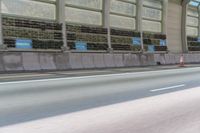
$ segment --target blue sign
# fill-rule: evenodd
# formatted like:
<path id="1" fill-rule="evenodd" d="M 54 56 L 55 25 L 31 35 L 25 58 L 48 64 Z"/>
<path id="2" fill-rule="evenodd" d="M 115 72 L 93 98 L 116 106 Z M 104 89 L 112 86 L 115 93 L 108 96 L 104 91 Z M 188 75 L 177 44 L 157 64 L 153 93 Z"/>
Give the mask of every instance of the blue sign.
<path id="1" fill-rule="evenodd" d="M 148 52 L 155 52 L 155 46 L 153 45 L 148 45 Z"/>
<path id="2" fill-rule="evenodd" d="M 137 45 L 140 46 L 141 44 L 141 38 L 139 37 L 133 37 L 132 39 L 132 43 L 133 45 Z"/>
<path id="3" fill-rule="evenodd" d="M 15 47 L 19 49 L 32 49 L 32 40 L 26 39 L 17 39 L 15 43 Z"/>
<path id="4" fill-rule="evenodd" d="M 200 37 L 198 37 L 198 42 L 200 42 Z"/>
<path id="5" fill-rule="evenodd" d="M 166 46 L 167 44 L 166 40 L 164 40 L 160 39 L 160 46 Z"/>
<path id="6" fill-rule="evenodd" d="M 75 43 L 76 50 L 85 51 L 87 50 L 87 43 L 86 42 L 78 41 Z"/>

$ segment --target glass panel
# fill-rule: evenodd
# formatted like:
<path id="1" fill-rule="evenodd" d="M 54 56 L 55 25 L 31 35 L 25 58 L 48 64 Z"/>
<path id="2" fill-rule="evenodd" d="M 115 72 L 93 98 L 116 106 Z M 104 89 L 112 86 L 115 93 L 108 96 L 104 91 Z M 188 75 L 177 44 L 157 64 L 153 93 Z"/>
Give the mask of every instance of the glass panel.
<path id="1" fill-rule="evenodd" d="M 160 10 L 154 9 L 143 7 L 143 17 L 146 18 L 156 20 L 162 20 L 162 12 Z"/>
<path id="2" fill-rule="evenodd" d="M 158 22 L 151 21 L 145 20 L 142 21 L 143 25 L 143 29 L 144 31 L 157 32 L 161 32 L 161 24 L 162 23 Z"/>
<path id="3" fill-rule="evenodd" d="M 124 14 L 122 15 L 136 16 L 136 5 L 129 3 L 124 2 L 116 0 L 111 0 L 111 12 L 115 13 Z"/>
<path id="4" fill-rule="evenodd" d="M 162 2 L 159 0 L 144 0 L 144 3 L 142 3 L 146 6 L 148 6 L 156 8 L 160 8 L 161 10 L 162 6 Z"/>
<path id="5" fill-rule="evenodd" d="M 186 31 L 187 29 L 187 35 L 192 36 L 198 36 L 198 28 L 188 27 L 187 27 Z"/>
<path id="6" fill-rule="evenodd" d="M 89 11 L 87 10 L 78 9 L 76 8 L 66 7 L 66 21 L 68 22 L 75 23 L 88 24 L 97 25 L 101 25 L 102 23 L 102 16 L 100 12 Z"/>
<path id="7" fill-rule="evenodd" d="M 198 12 L 199 11 L 195 10 L 189 8 L 187 12 L 187 14 L 191 16 L 198 17 L 199 15 L 198 16 Z"/>
<path id="8" fill-rule="evenodd" d="M 91 8 L 98 9 L 102 9 L 102 0 L 66 0 L 66 4 L 68 4 L 81 7 Z"/>
<path id="9" fill-rule="evenodd" d="M 199 7 L 199 2 L 193 1 L 192 0 L 189 4 L 189 5 L 197 7 L 198 5 Z"/>
<path id="10" fill-rule="evenodd" d="M 129 29 L 135 30 L 135 18 L 124 17 L 115 15 L 110 15 L 111 27 L 120 28 L 124 29 L 128 29 L 131 30 Z"/>
<path id="11" fill-rule="evenodd" d="M 199 22 L 198 23 L 198 18 L 193 17 L 189 17 L 188 15 L 187 20 L 187 25 L 192 26 L 198 26 Z"/>
<path id="12" fill-rule="evenodd" d="M 56 8 L 54 4 L 50 4 L 42 2 L 38 2 L 29 0 L 2 0 L 1 9 L 2 7 L 2 13 L 10 14 L 15 15 L 23 16 L 28 17 L 33 17 L 45 19 L 55 19 L 55 12 Z"/>

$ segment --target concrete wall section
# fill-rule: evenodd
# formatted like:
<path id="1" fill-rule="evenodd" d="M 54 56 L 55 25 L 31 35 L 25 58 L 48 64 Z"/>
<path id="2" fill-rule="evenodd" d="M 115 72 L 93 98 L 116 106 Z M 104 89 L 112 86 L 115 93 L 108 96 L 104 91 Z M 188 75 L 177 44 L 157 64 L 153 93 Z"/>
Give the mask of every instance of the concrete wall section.
<path id="1" fill-rule="evenodd" d="M 82 54 L 80 53 L 70 53 L 69 55 L 69 59 L 70 67 L 73 69 L 84 69 L 84 67 L 82 63 Z"/>
<path id="2" fill-rule="evenodd" d="M 41 68 L 39 58 L 38 53 L 35 53 L 26 52 L 22 53 L 22 59 L 24 70 L 29 71 L 41 70 Z"/>
<path id="3" fill-rule="evenodd" d="M 139 55 L 139 59 L 141 63 L 141 66 L 147 66 L 148 64 L 146 63 L 148 63 L 147 59 L 147 55 L 141 55 L 143 54 Z"/>
<path id="4" fill-rule="evenodd" d="M 134 58 L 135 60 L 137 55 L 128 54 L 124 54 L 124 64 L 127 68 L 128 67 L 134 66 Z"/>
<path id="5" fill-rule="evenodd" d="M 95 68 L 94 61 L 94 54 L 85 53 L 87 54 L 82 54 L 82 62 L 83 68 L 87 68 L 85 69 L 90 68 Z"/>
<path id="6" fill-rule="evenodd" d="M 123 59 L 123 54 L 114 54 L 113 56 L 114 62 L 116 67 L 124 67 L 124 62 L 123 61 L 124 57 Z"/>
<path id="7" fill-rule="evenodd" d="M 3 53 L 2 56 L 3 63 L 4 65 L 5 71 L 23 71 L 24 69 L 22 62 L 22 53 Z"/>
<path id="8" fill-rule="evenodd" d="M 114 57 L 113 54 L 104 54 L 104 59 L 105 65 L 108 69 L 109 68 L 115 67 Z"/>
<path id="9" fill-rule="evenodd" d="M 154 54 L 154 59 L 155 63 L 159 65 L 160 64 L 161 65 L 165 65 L 166 64 L 165 55 L 163 54 Z"/>
<path id="10" fill-rule="evenodd" d="M 92 53 L 47 53 L 19 52 L 8 52 L 10 53 L 3 52 L 5 53 L 0 53 L 0 72 L 13 71 L 30 71 L 53 70 L 59 70 L 82 69 L 104 68 L 121 67 L 147 66 L 156 65 L 158 61 L 159 62 L 163 65 L 177 64 L 180 63 L 180 58 L 181 54 L 114 54 Z M 200 63 L 200 54 L 184 54 L 184 59 L 185 63 Z"/>
<path id="11" fill-rule="evenodd" d="M 156 65 L 155 59 L 154 58 L 154 54 L 147 54 L 147 65 L 152 65 L 150 66 L 155 65 Z"/>
<path id="12" fill-rule="evenodd" d="M 39 53 L 39 59 L 40 65 L 42 70 L 56 70 L 57 69 L 54 61 L 54 55 L 51 53 Z"/>
<path id="13" fill-rule="evenodd" d="M 95 68 L 105 68 L 106 66 L 104 60 L 104 54 L 96 54 L 92 55 L 94 56 L 94 62 Z"/>
<path id="14" fill-rule="evenodd" d="M 169 0 L 168 11 L 167 20 L 166 25 L 167 23 L 167 34 L 168 48 L 170 52 L 174 53 L 178 53 L 182 52 L 182 47 L 181 26 L 182 9 L 181 2 L 178 0 Z"/>
<path id="15" fill-rule="evenodd" d="M 140 55 L 136 54 L 132 54 L 133 64 L 133 66 L 140 66 L 141 64 L 140 60 L 138 59 L 140 59 Z"/>
<path id="16" fill-rule="evenodd" d="M 54 60 L 57 70 L 66 70 L 70 69 L 69 58 L 69 53 L 58 53 L 54 54 Z"/>
<path id="17" fill-rule="evenodd" d="M 2 56 L 3 58 L 3 53 L 0 53 L 0 72 L 6 71 L 5 70 L 3 60 Z"/>

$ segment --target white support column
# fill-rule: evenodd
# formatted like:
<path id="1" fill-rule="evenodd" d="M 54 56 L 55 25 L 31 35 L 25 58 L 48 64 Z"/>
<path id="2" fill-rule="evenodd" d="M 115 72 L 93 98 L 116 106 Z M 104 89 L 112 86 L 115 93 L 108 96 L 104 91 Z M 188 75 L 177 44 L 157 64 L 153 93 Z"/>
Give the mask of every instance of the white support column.
<path id="1" fill-rule="evenodd" d="M 137 8 L 136 23 L 136 29 L 139 33 L 140 31 L 141 39 L 141 45 L 142 51 L 144 51 L 143 36 L 143 28 L 142 23 L 143 9 L 142 11 L 143 7 L 143 0 L 137 0 Z"/>
<path id="2" fill-rule="evenodd" d="M 2 1 L 0 0 L 0 49 L 4 49 L 5 47 L 4 48 L 3 38 L 2 25 L 2 14 L 1 5 Z"/>
<path id="3" fill-rule="evenodd" d="M 57 12 L 57 21 L 62 24 L 62 28 L 63 40 L 63 44 L 64 42 L 63 47 L 63 51 L 65 51 L 69 50 L 68 46 L 67 45 L 67 33 L 66 29 L 65 14 L 65 0 L 57 0 L 56 10 Z"/>
<path id="4" fill-rule="evenodd" d="M 188 51 L 187 36 L 186 29 L 187 17 L 187 13 L 188 5 L 187 4 L 183 2 L 182 7 L 182 28 L 181 26 L 182 34 L 182 51 L 183 53 L 187 53 Z"/>
<path id="5" fill-rule="evenodd" d="M 111 0 L 103 0 L 103 27 L 106 28 L 107 28 L 108 34 L 107 33 L 108 40 L 107 44 L 108 42 L 108 48 L 109 46 L 108 51 L 111 52 L 113 51 L 111 43 L 111 39 L 110 26 L 110 10 Z"/>
<path id="6" fill-rule="evenodd" d="M 163 15 L 162 20 L 162 32 L 163 34 L 167 34 L 167 17 L 168 13 L 167 15 L 168 9 L 168 0 L 163 0 L 163 6 L 162 17 Z"/>
<path id="7" fill-rule="evenodd" d="M 182 3 L 182 28 L 181 26 L 182 34 L 182 51 L 183 53 L 187 53 L 188 51 L 187 36 L 186 27 L 187 21 L 187 17 L 188 3 L 191 1 L 189 0 L 183 0 Z"/>

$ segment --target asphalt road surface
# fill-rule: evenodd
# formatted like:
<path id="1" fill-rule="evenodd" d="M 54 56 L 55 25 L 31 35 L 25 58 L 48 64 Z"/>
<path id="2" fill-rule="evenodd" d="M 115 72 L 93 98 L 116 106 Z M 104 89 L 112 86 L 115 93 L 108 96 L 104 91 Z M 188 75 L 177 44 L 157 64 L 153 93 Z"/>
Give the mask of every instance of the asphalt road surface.
<path id="1" fill-rule="evenodd" d="M 95 75 L 90 75 L 78 77 L 63 77 L 27 80 L 2 80 L 0 83 L 0 133 L 7 133 L 11 132 L 20 133 L 30 133 L 34 132 L 41 133 L 114 133 L 148 133 L 146 132 L 155 133 L 200 133 L 200 87 L 200 67 L 195 67 L 193 68 L 188 68 L 152 71 L 141 72 L 113 73 L 106 73 Z"/>

